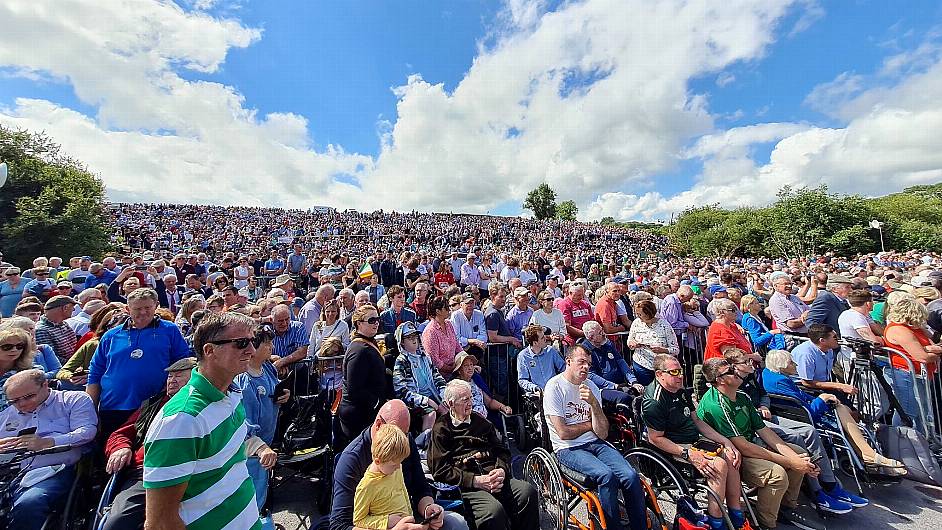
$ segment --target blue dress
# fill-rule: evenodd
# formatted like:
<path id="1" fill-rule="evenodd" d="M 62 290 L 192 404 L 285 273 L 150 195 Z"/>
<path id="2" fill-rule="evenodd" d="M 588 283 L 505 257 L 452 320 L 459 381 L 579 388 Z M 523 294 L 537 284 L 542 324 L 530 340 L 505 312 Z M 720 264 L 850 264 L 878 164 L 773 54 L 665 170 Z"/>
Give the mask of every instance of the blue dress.
<path id="1" fill-rule="evenodd" d="M 4 281 L 0 282 L 0 314 L 4 318 L 12 317 L 16 306 L 22 298 L 26 282 L 21 280 L 15 288 L 10 285 L 10 281 Z"/>

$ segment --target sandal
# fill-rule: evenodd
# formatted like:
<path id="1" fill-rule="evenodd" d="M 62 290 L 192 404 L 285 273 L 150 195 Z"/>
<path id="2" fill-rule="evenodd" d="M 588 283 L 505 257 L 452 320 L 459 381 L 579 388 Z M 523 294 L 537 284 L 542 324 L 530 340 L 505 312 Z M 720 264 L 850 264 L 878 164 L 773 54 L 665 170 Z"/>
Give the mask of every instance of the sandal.
<path id="1" fill-rule="evenodd" d="M 865 465 L 869 467 L 882 467 L 894 469 L 905 469 L 905 465 L 901 462 L 896 460 L 887 458 L 882 455 L 877 453 L 872 461 L 865 461 Z"/>

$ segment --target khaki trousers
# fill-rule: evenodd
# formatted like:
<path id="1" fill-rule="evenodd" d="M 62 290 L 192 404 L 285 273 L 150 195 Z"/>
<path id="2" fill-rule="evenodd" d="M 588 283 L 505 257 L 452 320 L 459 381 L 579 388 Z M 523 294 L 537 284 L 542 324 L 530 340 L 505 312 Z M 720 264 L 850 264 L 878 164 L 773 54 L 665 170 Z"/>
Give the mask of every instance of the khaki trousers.
<path id="1" fill-rule="evenodd" d="M 781 504 L 792 509 L 796 506 L 802 482 L 803 473 L 793 470 L 787 470 L 780 465 L 767 460 L 744 457 L 740 470 L 742 480 L 747 484 L 758 489 L 758 500 L 756 508 L 756 515 L 761 526 L 765 528 L 775 528 L 777 524 L 777 518 Z M 804 449 L 796 445 L 788 444 L 791 449 L 799 454 L 807 453 Z"/>

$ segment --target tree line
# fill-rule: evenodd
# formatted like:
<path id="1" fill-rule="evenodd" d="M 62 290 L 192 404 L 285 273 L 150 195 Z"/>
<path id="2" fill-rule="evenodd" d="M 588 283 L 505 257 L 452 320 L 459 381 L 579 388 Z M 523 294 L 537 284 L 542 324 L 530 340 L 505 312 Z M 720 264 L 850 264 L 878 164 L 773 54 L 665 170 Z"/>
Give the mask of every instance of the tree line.
<path id="1" fill-rule="evenodd" d="M 829 193 L 826 185 L 813 188 L 783 187 L 772 204 L 765 208 L 747 207 L 727 209 L 715 204 L 690 208 L 682 212 L 666 230 L 673 251 L 678 254 L 702 257 L 727 257 L 782 256 L 787 258 L 813 255 L 831 251 L 844 256 L 881 251 L 880 229 L 871 227 L 872 220 L 881 222 L 884 249 L 942 251 L 942 183 L 906 188 L 902 192 L 874 198 Z"/>

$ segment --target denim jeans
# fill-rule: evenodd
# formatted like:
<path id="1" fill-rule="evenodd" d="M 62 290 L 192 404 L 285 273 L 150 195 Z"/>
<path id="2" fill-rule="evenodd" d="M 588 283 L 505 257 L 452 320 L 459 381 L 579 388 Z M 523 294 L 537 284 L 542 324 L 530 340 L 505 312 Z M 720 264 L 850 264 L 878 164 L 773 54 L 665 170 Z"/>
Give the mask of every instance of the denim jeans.
<path id="1" fill-rule="evenodd" d="M 62 509 L 75 478 L 75 465 L 71 465 L 52 476 L 26 489 L 17 488 L 14 497 L 10 520 L 10 528 L 21 530 L 40 530 L 49 514 Z"/>
<path id="2" fill-rule="evenodd" d="M 916 391 L 919 391 L 919 400 L 922 402 L 924 409 L 927 405 L 927 395 L 925 382 L 921 380 L 917 384 L 914 380 L 913 374 L 909 371 L 890 367 L 886 367 L 883 374 L 888 379 L 897 398 L 904 412 L 912 418 L 916 429 L 924 434 L 925 421 L 921 413 L 916 398 Z M 900 420 L 897 414 L 894 414 L 893 425 L 900 426 Z"/>
<path id="3" fill-rule="evenodd" d="M 253 482 L 258 509 L 261 513 L 266 503 L 268 491 L 269 473 L 265 468 L 261 466 L 260 461 L 258 457 L 253 456 L 245 460 L 249 475 Z M 274 525 L 270 514 L 262 514 L 261 518 L 263 530 L 274 530 Z"/>
<path id="4" fill-rule="evenodd" d="M 649 385 L 655 378 L 655 372 L 644 367 L 633 361 L 633 370 L 638 383 L 645 387 Z"/>
<path id="5" fill-rule="evenodd" d="M 511 363 L 515 358 L 517 353 L 515 348 L 509 344 L 489 348 L 486 354 L 486 361 L 485 361 L 491 393 L 500 395 L 502 399 L 507 400 L 509 396 L 509 388 L 510 381 L 508 373 L 511 365 L 516 368 L 515 363 Z M 516 382 L 516 376 L 512 379 Z"/>
<path id="6" fill-rule="evenodd" d="M 632 530 L 647 530 L 647 517 L 644 494 L 638 474 L 618 451 L 602 440 L 597 440 L 576 447 L 558 450 L 557 455 L 560 463 L 584 474 L 598 484 L 598 496 L 610 530 L 622 530 L 618 499 L 619 489 L 623 492 L 626 510 Z"/>

